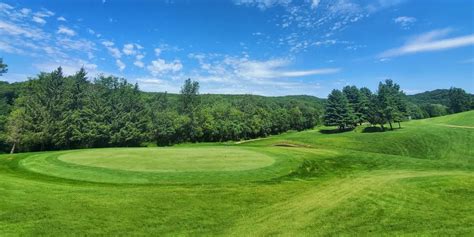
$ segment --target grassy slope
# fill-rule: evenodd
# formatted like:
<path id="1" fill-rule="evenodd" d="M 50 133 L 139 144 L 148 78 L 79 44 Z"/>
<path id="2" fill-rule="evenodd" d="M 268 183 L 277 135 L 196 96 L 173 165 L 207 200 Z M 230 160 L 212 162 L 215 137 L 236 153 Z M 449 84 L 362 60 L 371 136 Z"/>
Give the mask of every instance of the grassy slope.
<path id="1" fill-rule="evenodd" d="M 472 235 L 474 219 L 474 153 L 473 149 L 474 129 L 442 126 L 438 124 L 472 126 L 474 122 L 474 111 L 440 118 L 403 123 L 404 129 L 382 133 L 363 133 L 359 131 L 336 134 L 324 134 L 319 130 L 291 133 L 237 145 L 251 149 L 257 149 L 280 159 L 287 159 L 301 164 L 287 171 L 286 175 L 266 181 L 250 182 L 224 182 L 212 184 L 179 184 L 159 185 L 101 184 L 62 179 L 28 172 L 18 167 L 18 161 L 31 154 L 0 155 L 0 234 L 12 234 L 49 235 L 82 233 L 97 234 L 156 234 L 247 235 L 251 234 L 312 235 L 344 234 L 351 235 L 411 234 L 416 235 Z M 296 147 L 279 147 L 283 145 Z"/>

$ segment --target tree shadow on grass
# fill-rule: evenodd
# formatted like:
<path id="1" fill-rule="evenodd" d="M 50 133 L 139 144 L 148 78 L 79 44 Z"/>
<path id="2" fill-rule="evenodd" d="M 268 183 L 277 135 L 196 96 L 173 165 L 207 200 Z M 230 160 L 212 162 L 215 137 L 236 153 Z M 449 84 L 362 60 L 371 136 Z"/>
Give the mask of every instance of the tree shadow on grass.
<path id="1" fill-rule="evenodd" d="M 331 129 L 322 129 L 321 128 L 320 133 L 325 134 L 334 134 L 347 132 L 352 131 L 355 129 L 353 128 L 340 129 L 338 128 L 335 128 Z"/>
<path id="2" fill-rule="evenodd" d="M 381 127 L 377 127 L 373 126 L 375 127 L 367 127 L 362 130 L 362 133 L 370 133 L 385 132 L 390 130 L 386 128 L 385 129 L 384 131 Z"/>

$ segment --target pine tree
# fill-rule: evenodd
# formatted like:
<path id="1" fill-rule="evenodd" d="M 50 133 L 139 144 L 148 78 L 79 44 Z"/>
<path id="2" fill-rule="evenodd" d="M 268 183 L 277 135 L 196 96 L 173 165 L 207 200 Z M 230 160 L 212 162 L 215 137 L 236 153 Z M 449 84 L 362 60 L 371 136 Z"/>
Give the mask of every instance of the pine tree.
<path id="1" fill-rule="evenodd" d="M 8 72 L 8 65 L 3 63 L 3 58 L 0 58 L 0 76 L 4 75 L 3 74 Z"/>
<path id="2" fill-rule="evenodd" d="M 338 126 L 341 131 L 348 127 L 354 125 L 355 121 L 354 116 L 352 113 L 348 100 L 340 90 L 333 90 L 329 96 L 326 103 L 325 116 L 325 125 L 330 126 Z"/>
<path id="3" fill-rule="evenodd" d="M 393 122 L 403 117 L 403 111 L 401 111 L 402 104 L 400 86 L 388 78 L 384 83 L 380 82 L 378 89 L 378 102 L 383 116 L 383 120 L 389 123 L 391 131 L 393 129 Z"/>
<path id="4" fill-rule="evenodd" d="M 348 100 L 351 109 L 355 118 L 355 126 L 357 123 L 361 124 L 365 121 L 364 114 L 364 107 L 362 95 L 358 88 L 355 86 L 347 86 L 343 88 L 343 93 Z"/>

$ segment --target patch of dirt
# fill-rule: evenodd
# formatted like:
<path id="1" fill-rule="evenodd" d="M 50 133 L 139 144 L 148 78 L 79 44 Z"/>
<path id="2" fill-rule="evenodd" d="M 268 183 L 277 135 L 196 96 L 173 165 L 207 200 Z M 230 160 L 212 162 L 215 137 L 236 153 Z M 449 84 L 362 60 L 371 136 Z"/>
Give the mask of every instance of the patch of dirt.
<path id="1" fill-rule="evenodd" d="M 267 139 L 270 137 L 263 137 L 265 138 L 260 138 L 245 140 L 235 142 L 235 144 L 241 144 L 255 141 Z"/>

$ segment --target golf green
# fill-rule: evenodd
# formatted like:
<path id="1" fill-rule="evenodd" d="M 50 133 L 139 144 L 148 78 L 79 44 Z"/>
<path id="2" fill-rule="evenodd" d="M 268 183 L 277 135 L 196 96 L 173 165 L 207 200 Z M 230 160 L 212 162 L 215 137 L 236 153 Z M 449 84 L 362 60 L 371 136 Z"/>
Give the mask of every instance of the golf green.
<path id="1" fill-rule="evenodd" d="M 147 149 L 139 148 L 95 150 L 80 151 L 68 153 L 58 156 L 60 161 L 81 165 L 121 170 L 150 172 L 198 172 L 221 171 L 235 171 L 256 169 L 268 166 L 274 164 L 274 159 L 267 155 L 249 150 L 227 147 L 215 147 L 202 149 L 196 148 L 165 148 Z"/>
<path id="2" fill-rule="evenodd" d="M 133 183 L 137 184 L 156 183 L 214 183 L 259 181 L 266 180 L 285 175 L 298 167 L 300 163 L 298 160 L 279 155 L 275 149 L 269 149 L 261 152 L 261 149 L 232 146 L 194 146 L 192 147 L 143 148 L 120 148 L 92 149 L 39 153 L 27 157 L 19 162 L 20 167 L 25 170 L 45 175 L 73 180 L 104 183 L 128 184 Z"/>

